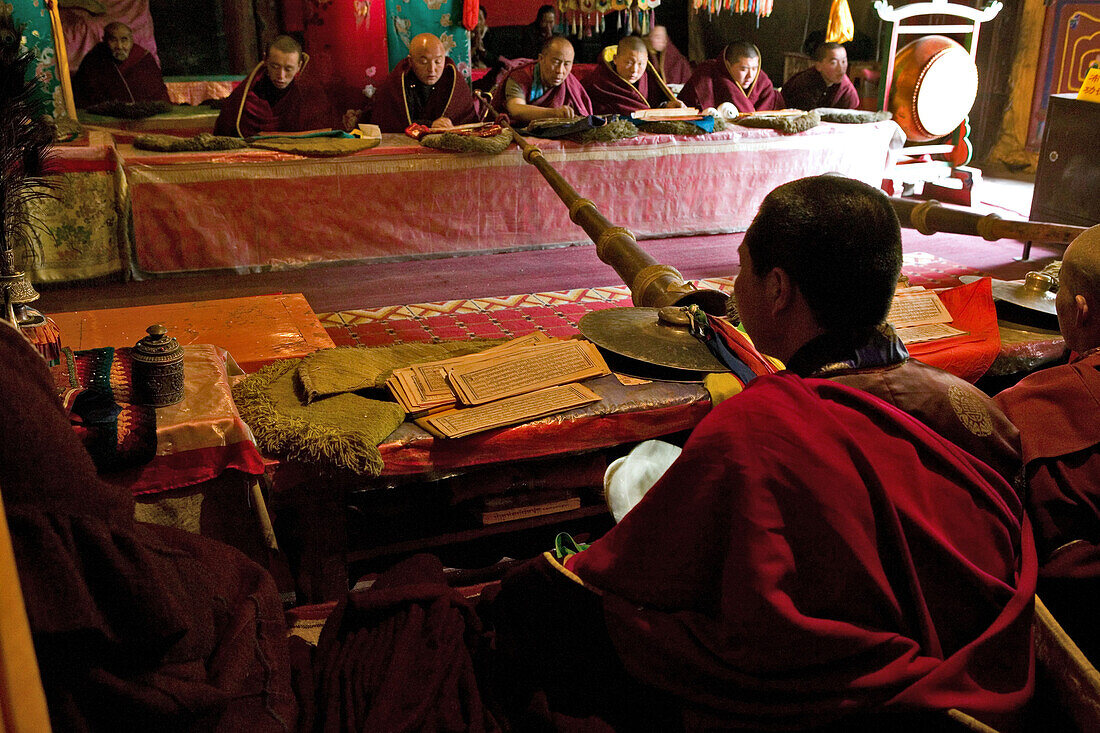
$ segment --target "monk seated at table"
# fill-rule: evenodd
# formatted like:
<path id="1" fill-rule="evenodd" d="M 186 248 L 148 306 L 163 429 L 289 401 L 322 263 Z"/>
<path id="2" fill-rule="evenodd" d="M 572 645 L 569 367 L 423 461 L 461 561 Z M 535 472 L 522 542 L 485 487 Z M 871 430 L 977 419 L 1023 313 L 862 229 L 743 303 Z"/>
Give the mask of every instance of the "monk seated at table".
<path id="1" fill-rule="evenodd" d="M 383 133 L 402 133 L 414 122 L 441 130 L 476 121 L 475 103 L 470 89 L 459 73 L 456 65 L 447 57 L 445 48 L 439 38 L 429 33 L 423 33 L 414 37 L 409 45 L 409 53 L 379 86 L 368 107 L 361 111 L 349 110 L 345 115 L 344 128 L 351 131 L 358 122 L 368 121 L 378 126 Z"/>
<path id="2" fill-rule="evenodd" d="M 84 109 L 107 102 L 124 102 L 128 103 L 158 101 L 166 102 L 170 101 L 160 68 L 152 54 L 142 46 L 134 43 L 132 30 L 125 23 L 113 22 L 105 27 L 103 40 L 91 49 L 82 61 L 72 80 L 74 99 L 77 108 Z"/>
<path id="3" fill-rule="evenodd" d="M 996 471 L 908 414 L 869 393 L 796 369 L 753 378 L 742 392 L 718 404 L 691 433 L 680 457 L 610 532 L 560 562 L 547 553 L 507 575 L 491 608 L 503 695 L 528 730 L 546 719 L 609 723 L 612 730 L 946 730 L 951 707 L 994 725 L 1013 722 L 1031 695 L 1034 675 L 1031 632 L 1037 565 L 1031 529 L 1015 490 Z M 745 329 L 761 351 L 791 365 L 811 363 L 884 327 L 902 260 L 897 217 L 883 193 L 857 181 L 823 175 L 786 184 L 768 195 L 742 243 L 734 296 Z M 856 349 L 845 360 L 881 360 L 885 354 Z M 859 226 L 827 227 L 840 216 Z"/>
<path id="4" fill-rule="evenodd" d="M 1072 355 L 1068 364 L 1044 369 L 995 397 L 1021 431 L 1029 511 L 1034 522 L 1041 566 L 1039 584 L 1040 595 L 1055 616 L 1094 664 L 1100 661 L 1100 629 L 1097 625 L 1100 593 L 1100 226 L 1094 226 L 1078 237 L 1065 251 L 1056 301 L 1059 328 Z"/>
<path id="5" fill-rule="evenodd" d="M 493 105 L 499 112 L 508 114 L 514 122 L 524 123 L 543 118 L 570 118 L 593 114 L 591 101 L 581 82 L 571 73 L 574 57 L 573 45 L 564 37 L 554 36 L 544 44 L 536 62 L 512 69 L 498 86 L 493 95 Z"/>
<path id="6" fill-rule="evenodd" d="M 796 74 L 786 81 L 782 88 L 782 96 L 787 106 L 808 111 L 819 107 L 851 109 L 858 109 L 860 101 L 858 94 L 847 73 L 848 65 L 847 52 L 840 43 L 823 43 L 815 50 L 813 66 Z"/>
<path id="7" fill-rule="evenodd" d="M 728 45 L 721 56 L 701 63 L 695 70 L 678 96 L 685 105 L 702 109 L 715 108 L 724 103 L 732 103 L 740 113 L 750 113 L 783 109 L 785 105 L 783 96 L 774 87 L 769 77 L 760 67 L 760 52 L 753 43 L 738 41 Z"/>
<path id="8" fill-rule="evenodd" d="M 251 137 L 261 133 L 298 132 L 332 127 L 331 111 L 327 97 L 322 89 L 307 78 L 303 72 L 308 61 L 308 55 L 304 53 L 300 44 L 291 36 L 278 36 L 267 47 L 263 61 L 255 67 L 248 77 L 223 101 L 214 134 L 238 137 Z"/>
<path id="9" fill-rule="evenodd" d="M 617 114 L 626 115 L 639 110 L 666 107 L 683 107 L 650 63 L 645 42 L 637 36 L 627 36 L 620 40 L 617 46 L 605 48 L 595 71 L 589 78 L 585 86 L 591 100 L 594 114 Z"/>
<path id="10" fill-rule="evenodd" d="M 650 62 L 667 84 L 684 84 L 690 77 L 692 73 L 692 67 L 689 61 L 670 41 L 665 26 L 655 24 L 645 39 L 649 49 Z"/>
<path id="11" fill-rule="evenodd" d="M 0 326 L 0 391 L 10 397 L 0 402 L 0 487 L 21 587 L 53 731 L 295 731 L 297 708 L 292 692 L 281 600 L 269 573 L 232 548 L 202 536 L 134 520 L 135 504 L 130 491 L 99 480 L 93 462 L 71 425 L 43 359 L 17 329 L 5 320 Z"/>

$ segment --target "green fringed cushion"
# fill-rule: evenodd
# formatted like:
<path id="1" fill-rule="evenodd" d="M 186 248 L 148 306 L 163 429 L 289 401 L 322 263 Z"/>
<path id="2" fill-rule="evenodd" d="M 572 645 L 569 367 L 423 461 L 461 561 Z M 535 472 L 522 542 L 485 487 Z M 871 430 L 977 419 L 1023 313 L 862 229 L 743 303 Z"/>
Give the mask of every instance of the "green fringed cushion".
<path id="1" fill-rule="evenodd" d="M 799 115 L 782 115 L 756 114 L 738 117 L 734 122 L 739 125 L 757 128 L 773 129 L 782 134 L 796 134 L 817 127 L 821 120 L 816 110 L 812 110 Z"/>
<path id="2" fill-rule="evenodd" d="M 570 140 L 582 144 L 599 142 L 604 143 L 636 137 L 639 129 L 631 122 L 623 119 L 615 119 L 604 125 L 565 136 Z"/>
<path id="3" fill-rule="evenodd" d="M 855 124 L 878 122 L 892 119 L 892 114 L 888 111 L 874 111 L 833 108 L 817 108 L 816 111 L 823 122 Z"/>
<path id="4" fill-rule="evenodd" d="M 496 155 L 507 149 L 511 142 L 511 133 L 505 129 L 496 135 L 487 137 L 480 137 L 464 135 L 448 132 L 426 135 L 420 139 L 420 145 L 436 149 L 458 152 L 467 152 Z"/>
<path id="5" fill-rule="evenodd" d="M 319 350 L 303 358 L 297 368 L 297 376 L 302 386 L 306 403 L 330 395 L 366 389 L 383 387 L 393 370 L 419 363 L 472 354 L 503 342 L 502 340 L 471 340 L 434 343 L 406 343 L 374 348 L 356 347 L 341 347 Z"/>
<path id="6" fill-rule="evenodd" d="M 269 365 L 235 385 L 233 389 L 234 400 L 242 417 L 252 430 L 261 450 L 300 461 L 349 470 L 358 474 L 379 475 L 384 466 L 377 446 L 404 421 L 405 413 L 396 403 L 370 399 L 354 393 L 339 394 L 304 404 L 296 373 L 302 360 L 283 360 Z"/>
<path id="7" fill-rule="evenodd" d="M 165 134 L 144 134 L 136 136 L 133 143 L 134 147 L 139 149 L 164 152 L 207 151 L 240 149 L 248 147 L 248 143 L 240 138 L 224 136 L 217 136 L 210 133 L 201 133 L 192 137 L 182 137 Z"/>
<path id="8" fill-rule="evenodd" d="M 115 100 L 110 100 L 90 106 L 86 111 L 92 114 L 124 119 L 141 119 L 168 112 L 173 109 L 173 105 L 169 102 L 159 100 L 132 102 L 126 102 Z"/>

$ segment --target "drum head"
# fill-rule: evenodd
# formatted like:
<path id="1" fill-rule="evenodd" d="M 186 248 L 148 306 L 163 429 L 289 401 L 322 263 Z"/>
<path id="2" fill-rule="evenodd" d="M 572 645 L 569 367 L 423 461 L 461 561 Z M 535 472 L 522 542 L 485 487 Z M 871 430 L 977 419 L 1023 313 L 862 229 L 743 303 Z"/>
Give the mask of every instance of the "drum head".
<path id="1" fill-rule="evenodd" d="M 949 135 L 957 129 L 969 113 L 976 98 L 978 80 L 977 69 L 968 52 L 958 43 L 948 37 L 932 35 L 920 38 L 908 44 L 898 52 L 895 61 L 895 74 L 889 108 L 911 142 L 925 142 Z"/>

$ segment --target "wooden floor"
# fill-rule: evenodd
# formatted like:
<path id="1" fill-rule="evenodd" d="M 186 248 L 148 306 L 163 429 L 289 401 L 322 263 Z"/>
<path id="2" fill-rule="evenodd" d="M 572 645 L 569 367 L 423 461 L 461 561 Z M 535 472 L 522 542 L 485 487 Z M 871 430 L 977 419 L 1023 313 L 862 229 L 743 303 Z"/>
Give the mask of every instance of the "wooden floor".
<path id="1" fill-rule="evenodd" d="M 373 264 L 340 264 L 246 274 L 229 271 L 184 274 L 139 281 L 118 281 L 38 286 L 42 296 L 36 306 L 45 313 L 168 303 L 282 293 L 303 293 L 315 313 L 392 305 L 621 284 L 621 279 L 609 266 L 599 261 L 593 246 L 583 245 L 542 250 Z M 686 279 L 735 275 L 738 265 L 736 250 L 742 235 L 734 234 L 650 240 L 639 244 L 659 262 L 677 267 Z M 1021 250 L 1018 242 L 987 243 L 977 238 L 924 237 L 911 230 L 903 231 L 906 251 L 927 251 L 948 260 L 976 268 L 1002 278 L 1021 277 L 1034 265 L 1014 262 Z M 1018 214 L 1030 208 L 1031 182 L 987 179 L 983 184 L 984 211 L 997 211 L 1007 218 L 1027 218 Z M 1035 248 L 1031 260 L 1039 267 L 1057 256 L 1058 250 Z"/>

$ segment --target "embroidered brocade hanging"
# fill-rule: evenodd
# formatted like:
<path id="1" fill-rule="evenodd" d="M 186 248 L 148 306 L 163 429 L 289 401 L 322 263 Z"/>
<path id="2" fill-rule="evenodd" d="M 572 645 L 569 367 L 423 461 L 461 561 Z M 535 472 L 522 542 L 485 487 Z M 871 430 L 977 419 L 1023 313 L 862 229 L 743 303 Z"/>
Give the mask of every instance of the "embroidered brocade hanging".
<path id="1" fill-rule="evenodd" d="M 693 13 L 706 12 L 711 16 L 722 11 L 727 11 L 739 14 L 754 14 L 758 17 L 767 17 L 771 15 L 773 8 L 773 0 L 691 0 L 691 8 Z"/>
<path id="2" fill-rule="evenodd" d="M 629 33 L 647 34 L 654 23 L 653 9 L 660 5 L 661 0 L 557 0 L 557 5 L 564 26 L 569 35 L 580 37 L 595 33 L 602 33 L 606 27 L 607 17 L 614 13 L 618 14 L 619 27 Z"/>

